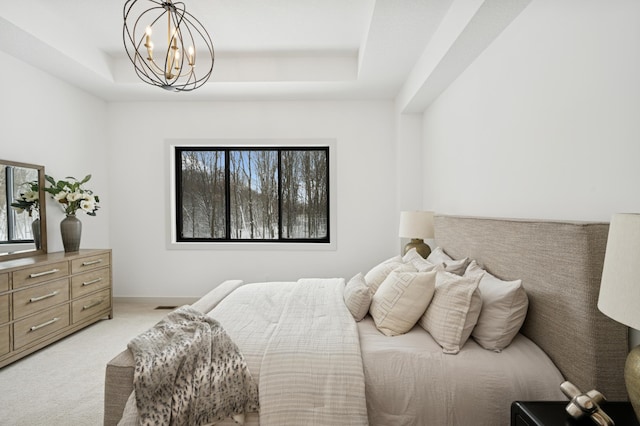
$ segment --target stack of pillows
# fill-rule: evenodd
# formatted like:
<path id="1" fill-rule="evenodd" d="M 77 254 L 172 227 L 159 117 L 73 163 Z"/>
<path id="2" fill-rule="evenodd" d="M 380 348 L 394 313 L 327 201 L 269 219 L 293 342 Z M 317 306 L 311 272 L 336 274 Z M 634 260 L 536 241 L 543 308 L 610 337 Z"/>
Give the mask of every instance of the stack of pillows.
<path id="1" fill-rule="evenodd" d="M 418 324 L 426 330 L 443 349 L 444 353 L 457 354 L 471 336 L 483 348 L 498 352 L 508 346 L 519 331 L 525 319 L 528 306 L 528 298 L 520 280 L 504 281 L 483 270 L 476 262 L 467 258 L 454 260 L 438 246 L 425 260 L 413 249 L 403 256 L 393 257 L 372 268 L 366 275 L 359 273 L 346 284 L 344 292 L 345 303 L 356 321 L 361 321 L 369 312 L 379 331 L 388 336 L 394 336 L 406 333 Z"/>

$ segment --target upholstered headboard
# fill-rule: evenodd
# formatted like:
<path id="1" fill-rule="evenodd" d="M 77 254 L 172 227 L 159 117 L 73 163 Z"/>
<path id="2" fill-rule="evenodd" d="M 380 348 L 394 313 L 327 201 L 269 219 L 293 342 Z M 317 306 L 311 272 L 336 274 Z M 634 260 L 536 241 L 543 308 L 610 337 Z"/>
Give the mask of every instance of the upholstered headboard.
<path id="1" fill-rule="evenodd" d="M 505 280 L 522 279 L 530 301 L 527 317 L 521 332 L 540 346 L 551 358 L 566 378 L 585 391 L 598 388 L 609 400 L 627 400 L 623 376 L 624 364 L 628 349 L 628 331 L 626 327 L 608 318 L 596 309 L 609 224 L 594 223 L 546 221 L 445 216 L 435 216 L 435 243 L 453 258 L 473 258 L 489 272 Z"/>

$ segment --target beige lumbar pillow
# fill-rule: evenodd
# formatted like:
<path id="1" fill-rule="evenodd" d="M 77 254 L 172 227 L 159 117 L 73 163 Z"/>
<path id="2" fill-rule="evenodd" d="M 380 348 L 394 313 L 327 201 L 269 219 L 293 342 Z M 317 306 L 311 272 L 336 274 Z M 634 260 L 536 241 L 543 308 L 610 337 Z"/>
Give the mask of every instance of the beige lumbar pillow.
<path id="1" fill-rule="evenodd" d="M 482 300 L 478 287 L 482 275 L 467 277 L 462 277 L 449 272 L 438 272 L 436 278 L 436 288 L 431 302 L 418 323 L 443 347 L 443 353 L 454 354 L 458 353 L 469 337 L 478 319 L 482 306 Z"/>
<path id="2" fill-rule="evenodd" d="M 359 273 L 346 284 L 343 295 L 345 303 L 350 312 L 356 321 L 361 321 L 366 315 L 370 307 L 372 296 L 366 283 L 363 274 Z"/>
<path id="3" fill-rule="evenodd" d="M 431 301 L 435 288 L 436 271 L 426 272 L 418 272 L 410 265 L 405 265 L 391 272 L 381 284 L 373 296 L 370 311 L 377 328 L 384 334 L 388 336 L 400 335 L 409 331 L 423 314 Z"/>

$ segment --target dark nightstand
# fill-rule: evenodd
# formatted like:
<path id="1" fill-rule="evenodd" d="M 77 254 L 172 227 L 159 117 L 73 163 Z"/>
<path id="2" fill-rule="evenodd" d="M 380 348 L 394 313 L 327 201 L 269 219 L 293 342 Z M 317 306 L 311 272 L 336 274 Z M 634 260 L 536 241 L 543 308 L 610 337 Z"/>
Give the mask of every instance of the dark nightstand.
<path id="1" fill-rule="evenodd" d="M 511 408 L 511 426 L 595 426 L 595 424 L 590 418 L 584 417 L 579 420 L 574 419 L 564 410 L 569 401 L 517 401 L 512 403 Z M 609 401 L 601 405 L 602 409 L 612 418 L 617 426 L 640 426 L 640 425 L 629 402 L 617 402 Z"/>

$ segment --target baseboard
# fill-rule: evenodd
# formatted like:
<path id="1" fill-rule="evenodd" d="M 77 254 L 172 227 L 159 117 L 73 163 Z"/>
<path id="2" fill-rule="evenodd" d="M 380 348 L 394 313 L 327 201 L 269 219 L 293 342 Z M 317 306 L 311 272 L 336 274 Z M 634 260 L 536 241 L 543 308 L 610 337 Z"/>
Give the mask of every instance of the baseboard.
<path id="1" fill-rule="evenodd" d="M 198 300 L 198 298 L 188 297 L 114 297 L 113 299 L 114 303 L 132 303 L 145 304 L 165 307 L 170 306 L 178 306 L 189 305 Z"/>

